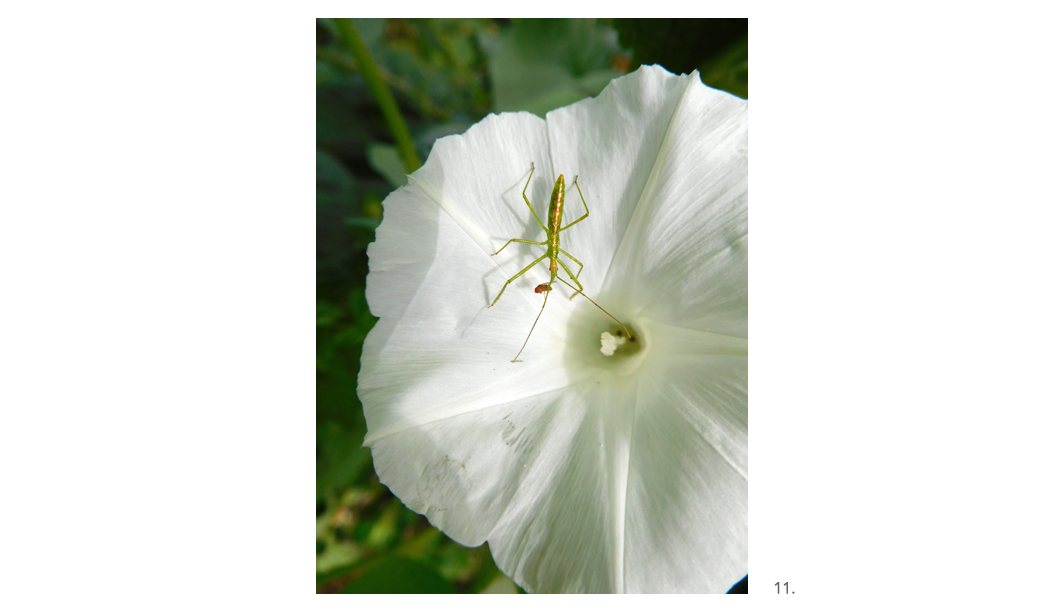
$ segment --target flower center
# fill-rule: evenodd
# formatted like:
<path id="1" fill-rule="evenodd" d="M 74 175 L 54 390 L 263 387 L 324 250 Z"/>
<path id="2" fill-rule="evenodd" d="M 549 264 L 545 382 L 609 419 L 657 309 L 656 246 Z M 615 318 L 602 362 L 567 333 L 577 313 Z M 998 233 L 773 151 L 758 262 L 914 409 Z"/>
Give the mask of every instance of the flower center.
<path id="1" fill-rule="evenodd" d="M 595 369 L 609 371 L 622 376 L 630 374 L 639 368 L 649 349 L 648 339 L 643 330 L 643 326 L 636 321 L 625 317 L 623 312 L 612 311 L 624 324 L 631 336 L 630 338 L 619 324 L 604 315 L 592 306 L 586 308 L 579 308 L 569 320 L 565 357 L 567 364 L 583 368 L 591 367 Z"/>
<path id="2" fill-rule="evenodd" d="M 607 357 L 613 357 L 616 355 L 618 359 L 640 352 L 640 345 L 639 338 L 634 335 L 630 338 L 624 329 L 614 326 L 612 330 L 603 331 L 600 336 L 600 352 Z"/>

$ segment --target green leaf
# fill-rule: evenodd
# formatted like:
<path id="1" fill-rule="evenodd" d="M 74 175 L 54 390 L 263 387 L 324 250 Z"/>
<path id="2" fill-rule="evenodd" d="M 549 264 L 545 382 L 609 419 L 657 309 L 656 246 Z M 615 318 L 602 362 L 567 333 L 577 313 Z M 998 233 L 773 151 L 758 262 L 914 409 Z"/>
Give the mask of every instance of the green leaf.
<path id="1" fill-rule="evenodd" d="M 358 570 L 364 563 L 354 563 L 343 566 L 337 566 L 323 571 L 319 570 L 316 574 L 316 582 L 319 586 L 324 583 L 332 582 L 342 578 Z"/>
<path id="2" fill-rule="evenodd" d="M 370 166 L 386 179 L 393 188 L 397 188 L 406 185 L 406 178 L 407 174 L 398 150 L 395 146 L 378 143 L 371 143 L 367 149 L 367 155 Z"/>
<path id="3" fill-rule="evenodd" d="M 318 86 L 327 85 L 331 85 L 341 81 L 345 75 L 337 68 L 328 62 L 318 59 L 316 62 L 316 82 Z"/>
<path id="4" fill-rule="evenodd" d="M 617 71 L 613 69 L 603 69 L 591 72 L 580 77 L 577 81 L 578 87 L 581 91 L 600 92 L 608 85 L 610 81 L 619 76 Z"/>
<path id="5" fill-rule="evenodd" d="M 543 117 L 548 111 L 599 93 L 611 79 L 623 73 L 611 67 L 611 59 L 622 52 L 613 28 L 587 19 L 561 20 L 524 19 L 515 21 L 512 27 L 499 38 L 482 36 L 482 45 L 489 56 L 489 67 L 492 77 L 495 111 L 527 110 Z"/>
<path id="6" fill-rule="evenodd" d="M 317 440 L 319 455 L 317 465 L 317 496 L 319 500 L 336 495 L 354 482 L 369 465 L 371 460 L 370 450 L 361 446 L 365 435 L 365 430 L 348 430 L 335 422 L 327 422 L 317 427 Z"/>
<path id="7" fill-rule="evenodd" d="M 316 88 L 316 135 L 318 145 L 337 151 L 346 158 L 354 154 L 372 140 L 368 127 L 369 123 L 364 116 L 373 106 L 373 100 L 361 79 L 356 75 L 352 75 L 350 79 L 338 85 L 320 86 Z"/>
<path id="8" fill-rule="evenodd" d="M 356 182 L 354 178 L 338 159 L 326 152 L 319 150 L 316 153 L 316 163 L 317 203 L 322 204 L 349 204 L 355 201 L 356 193 Z"/>
<path id="9" fill-rule="evenodd" d="M 346 586 L 343 592 L 357 594 L 381 593 L 392 594 L 410 593 L 415 594 L 431 594 L 454 593 L 452 586 L 430 568 L 422 564 L 400 556 L 388 556 L 360 566 L 351 573 L 357 577 Z"/>
<path id="10" fill-rule="evenodd" d="M 366 537 L 365 544 L 367 548 L 376 549 L 383 549 L 393 542 L 398 534 L 399 529 L 397 524 L 401 505 L 398 499 L 393 498 L 390 504 L 377 518 Z"/>
<path id="11" fill-rule="evenodd" d="M 317 379 L 317 395 L 316 400 L 317 422 L 321 424 L 334 421 L 353 431 L 362 431 L 364 436 L 365 427 L 361 405 L 357 393 L 357 364 L 361 354 L 361 344 L 338 351 L 334 345 L 331 350 L 319 351 Z M 353 335 L 350 331 L 347 336 Z M 354 365 L 344 366 L 349 363 Z"/>
<path id="12" fill-rule="evenodd" d="M 364 289 L 352 290 L 349 301 L 350 312 L 354 322 L 353 328 L 357 330 L 357 340 L 360 344 L 365 338 L 374 326 L 378 319 L 371 314 L 368 303 L 366 299 Z"/>
<path id="13" fill-rule="evenodd" d="M 344 314 L 342 310 L 337 306 L 329 302 L 317 301 L 317 327 L 328 327 L 336 323 Z"/>
<path id="14" fill-rule="evenodd" d="M 428 527 L 415 537 L 399 544 L 395 550 L 396 554 L 410 558 L 415 560 L 427 557 L 438 545 L 444 536 L 440 531 L 433 527 Z"/>
<path id="15" fill-rule="evenodd" d="M 470 586 L 470 592 L 477 593 L 482 592 L 489 587 L 490 583 L 501 573 L 494 562 L 488 545 L 484 544 L 474 551 L 479 557 L 480 562 L 473 580 Z"/>
<path id="16" fill-rule="evenodd" d="M 380 225 L 381 221 L 380 219 L 376 219 L 361 217 L 346 217 L 343 222 L 345 227 L 374 230 Z"/>
<path id="17" fill-rule="evenodd" d="M 334 307 L 327 302 L 318 301 L 319 326 L 317 332 L 317 366 L 318 372 L 317 401 L 318 423 L 333 420 L 346 424 L 350 428 L 362 429 L 361 405 L 357 396 L 357 375 L 360 365 L 362 343 L 378 319 L 369 312 L 364 289 L 350 290 L 346 308 Z"/>
<path id="18" fill-rule="evenodd" d="M 354 23 L 365 43 L 372 49 L 379 45 L 384 37 L 386 26 L 386 19 L 382 18 L 352 18 Z"/>
<path id="19" fill-rule="evenodd" d="M 327 546 L 324 552 L 316 558 L 316 569 L 318 573 L 328 572 L 333 569 L 349 565 L 359 560 L 361 553 L 360 549 L 357 544 L 350 542 L 337 542 Z"/>

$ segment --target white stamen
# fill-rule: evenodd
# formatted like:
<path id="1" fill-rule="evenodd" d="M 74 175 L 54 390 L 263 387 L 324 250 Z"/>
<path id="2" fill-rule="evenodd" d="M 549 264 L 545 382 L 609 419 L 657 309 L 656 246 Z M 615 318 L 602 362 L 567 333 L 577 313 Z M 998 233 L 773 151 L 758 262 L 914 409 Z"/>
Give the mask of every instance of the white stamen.
<path id="1" fill-rule="evenodd" d="M 619 337 L 609 332 L 603 332 L 601 335 L 601 346 L 600 351 L 607 356 L 612 356 L 619 346 L 627 342 L 627 338 L 623 334 Z"/>

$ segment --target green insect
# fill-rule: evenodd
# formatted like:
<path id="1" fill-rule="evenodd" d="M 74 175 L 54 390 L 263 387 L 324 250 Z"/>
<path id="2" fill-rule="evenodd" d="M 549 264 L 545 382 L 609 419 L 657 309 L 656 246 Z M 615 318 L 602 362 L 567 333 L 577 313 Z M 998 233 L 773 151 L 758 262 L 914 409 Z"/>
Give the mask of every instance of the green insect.
<path id="1" fill-rule="evenodd" d="M 576 220 L 563 227 L 561 223 L 565 194 L 565 184 L 564 175 L 559 174 L 552 192 L 548 214 L 549 227 L 543 224 L 525 194 L 534 170 L 534 162 L 529 177 L 522 191 L 522 196 L 538 223 L 547 235 L 547 240 L 539 242 L 515 238 L 508 241 L 493 256 L 499 253 L 513 242 L 537 245 L 546 245 L 547 249 L 546 253 L 532 262 L 506 282 L 498 295 L 489 307 L 494 306 L 505 290 L 507 286 L 543 260 L 549 258 L 550 280 L 535 287 L 535 293 L 546 293 L 543 305 L 519 352 L 511 362 L 517 362 L 517 358 L 523 351 L 545 307 L 553 282 L 557 279 L 577 292 L 570 296 L 570 301 L 578 294 L 582 295 L 621 326 L 631 340 L 631 335 L 623 324 L 584 293 L 578 278 L 583 268 L 582 263 L 560 247 L 560 233 L 588 217 L 589 211 L 577 181 L 578 177 L 574 177 L 573 184 L 577 189 L 585 209 L 585 214 Z M 575 276 L 558 255 L 563 254 L 581 267 Z M 576 287 L 558 276 L 559 264 L 576 285 Z"/>

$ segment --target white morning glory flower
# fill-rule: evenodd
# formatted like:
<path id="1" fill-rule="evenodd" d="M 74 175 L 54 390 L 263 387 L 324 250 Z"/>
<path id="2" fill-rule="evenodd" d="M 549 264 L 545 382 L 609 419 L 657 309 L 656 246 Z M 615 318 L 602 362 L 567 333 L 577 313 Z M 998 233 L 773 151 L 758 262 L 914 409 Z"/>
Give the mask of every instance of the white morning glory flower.
<path id="1" fill-rule="evenodd" d="M 368 302 L 379 321 L 365 341 L 358 387 L 368 426 L 367 440 L 379 478 L 406 504 L 462 545 L 477 546 L 487 541 L 499 568 L 530 592 L 725 592 L 747 573 L 747 101 L 703 86 L 698 76 L 675 76 L 657 67 L 647 67 L 614 81 L 598 96 L 549 113 L 545 120 L 524 112 L 489 116 L 462 135 L 439 139 L 424 167 L 384 201 L 384 219 L 369 250 Z M 518 362 L 511 363 L 543 305 L 533 288 L 550 279 L 546 260 L 512 283 L 494 307 L 488 307 L 508 279 L 545 252 L 545 247 L 516 243 L 492 256 L 511 237 L 541 242 L 547 238 L 520 195 L 535 163 L 527 195 L 542 220 L 559 173 L 568 184 L 563 223 L 574 221 L 585 211 L 571 182 L 576 175 L 591 215 L 561 234 L 561 247 L 585 264 L 579 278 L 587 295 L 626 325 L 635 339 L 629 340 L 611 318 L 559 282 Z"/>

